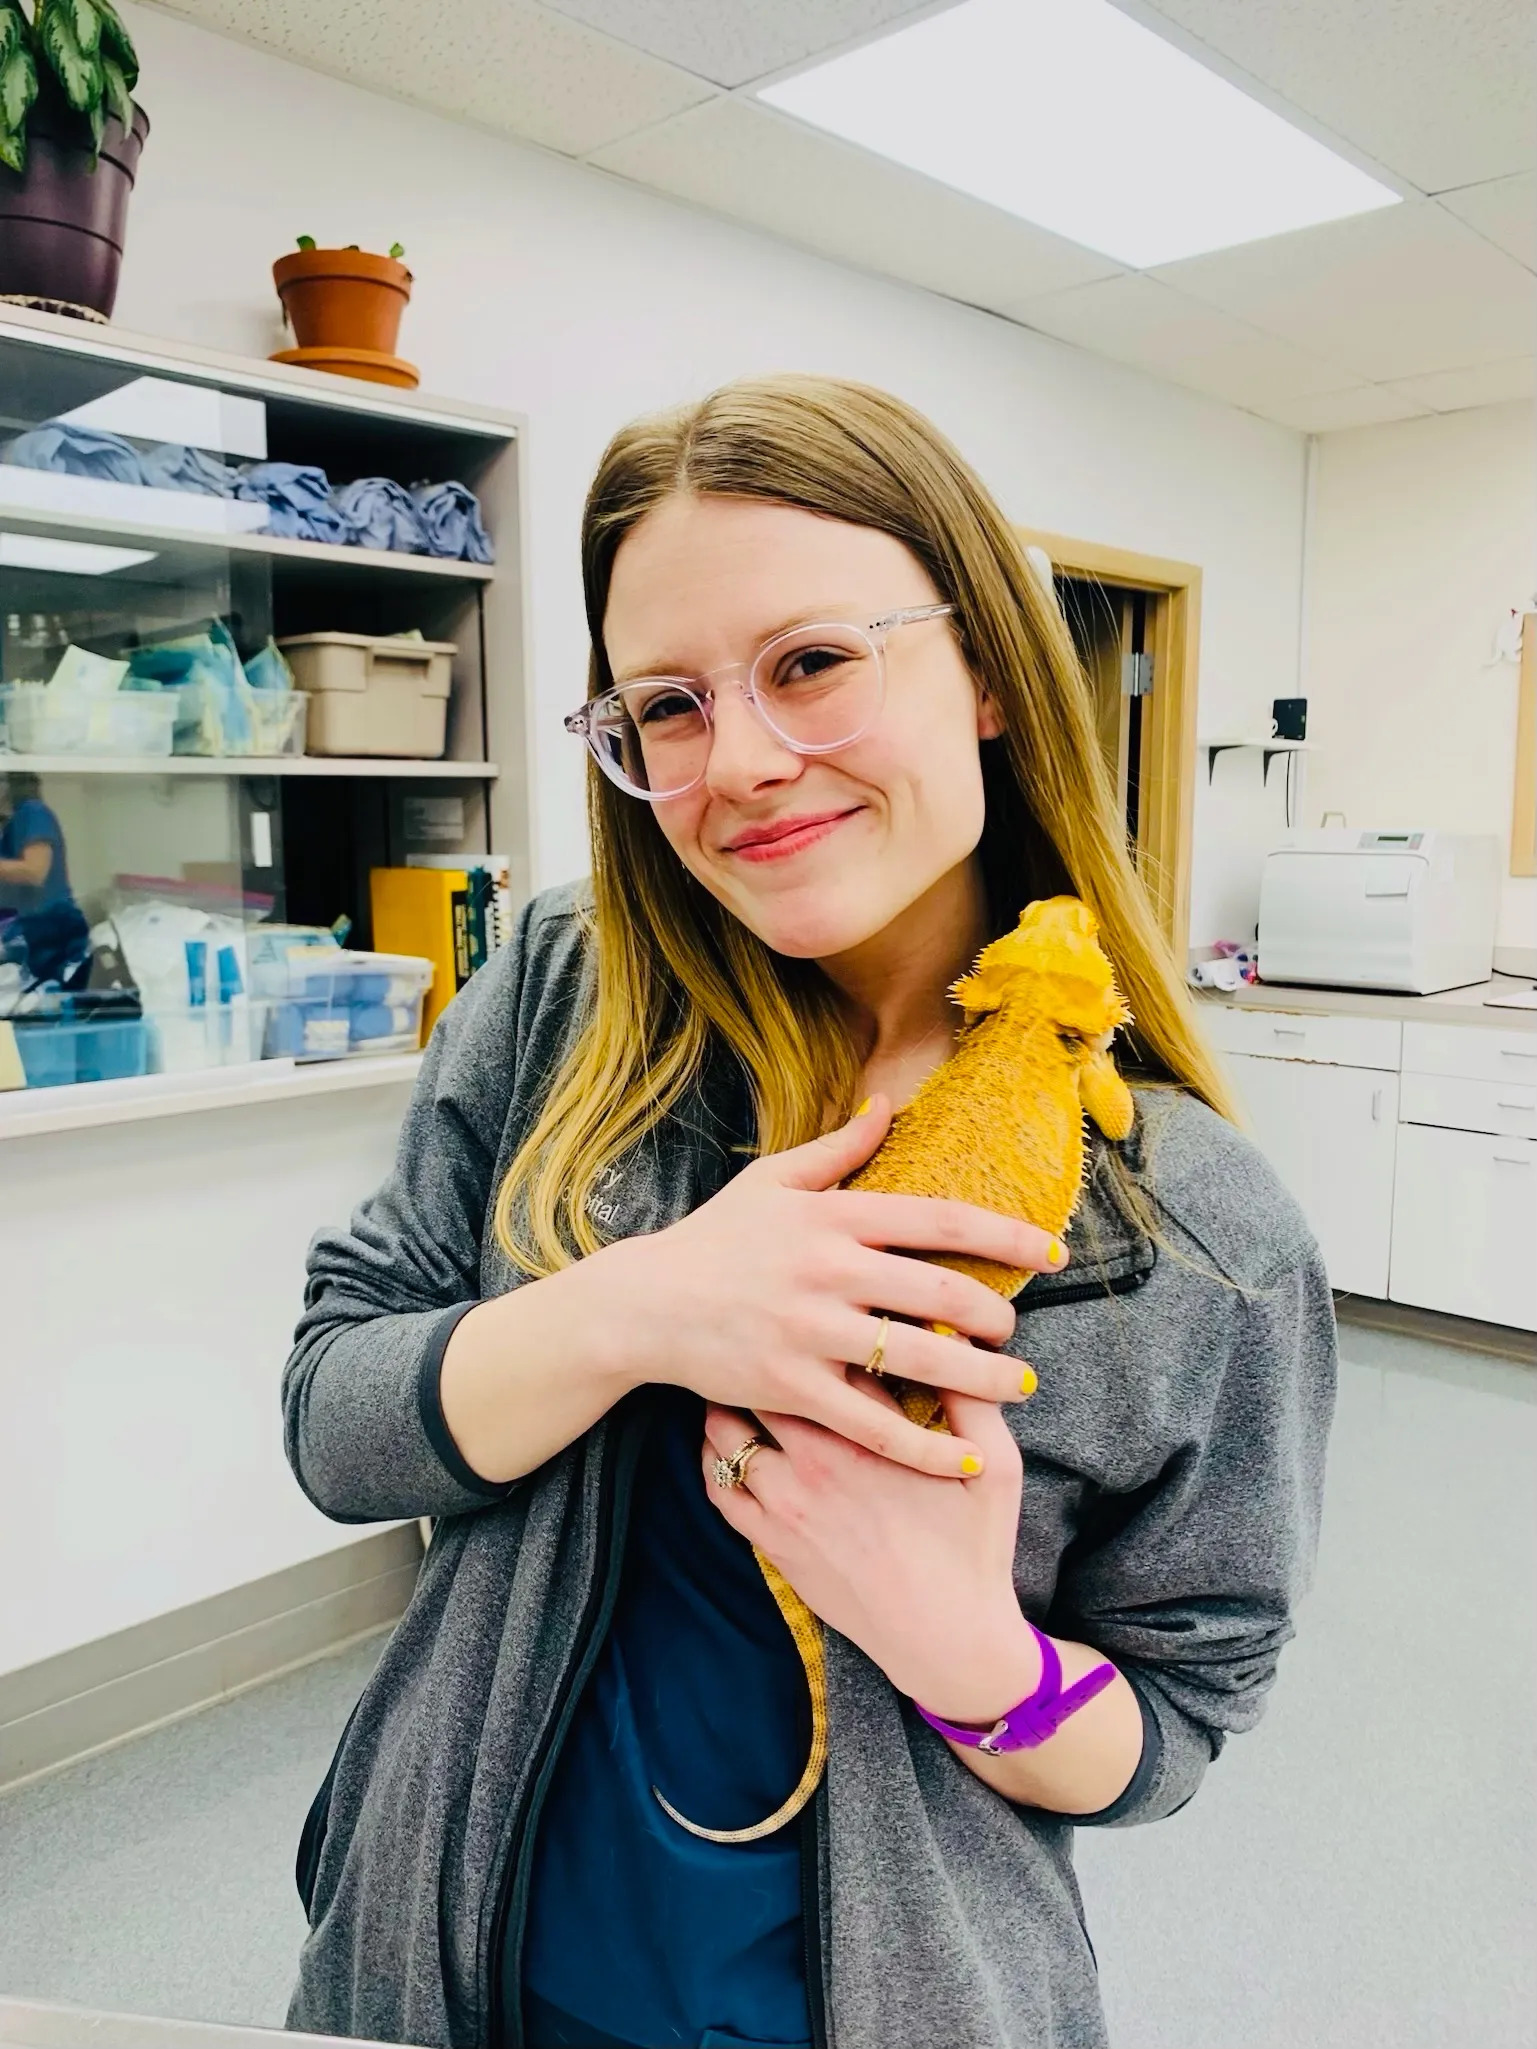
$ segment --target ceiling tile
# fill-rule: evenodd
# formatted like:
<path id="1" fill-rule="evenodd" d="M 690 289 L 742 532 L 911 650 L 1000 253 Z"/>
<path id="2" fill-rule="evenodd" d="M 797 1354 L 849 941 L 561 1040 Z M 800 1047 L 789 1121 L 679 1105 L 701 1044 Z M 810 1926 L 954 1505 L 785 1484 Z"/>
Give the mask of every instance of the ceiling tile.
<path id="1" fill-rule="evenodd" d="M 1322 433 L 1387 423 L 1428 414 L 1430 408 L 1378 385 L 1362 384 L 1339 392 L 1281 401 L 1265 409 L 1268 417 L 1306 433 Z"/>
<path id="2" fill-rule="evenodd" d="M 543 0 L 544 5 L 647 53 L 726 87 L 740 86 L 820 54 L 887 30 L 905 16 L 934 9 L 920 0 L 756 0 Z"/>
<path id="3" fill-rule="evenodd" d="M 1441 413 L 1528 397 L 1537 391 L 1537 359 L 1528 355 L 1502 362 L 1465 369 L 1446 371 L 1414 379 L 1396 381 L 1390 388 L 1398 394 Z"/>
<path id="4" fill-rule="evenodd" d="M 1415 202 L 1161 267 L 1154 274 L 1179 290 L 1343 365 L 1364 379 L 1385 381 L 1515 357 L 1530 348 L 1534 310 L 1534 279 L 1523 267 L 1432 202 Z"/>
<path id="5" fill-rule="evenodd" d="M 1235 404 L 1266 410 L 1269 402 L 1338 390 L 1354 381 L 1353 373 L 1216 309 L 1194 301 L 1149 276 L 1125 275 L 1001 309 L 1029 326 Z"/>
<path id="6" fill-rule="evenodd" d="M 656 128 L 594 153 L 591 161 L 631 179 L 752 223 L 828 255 L 988 308 L 1116 273 L 1114 262 L 747 100 L 719 99 Z"/>
<path id="7" fill-rule="evenodd" d="M 576 156 L 699 102 L 711 91 L 702 81 L 523 0 L 456 0 L 452 7 L 424 8 L 415 0 L 206 0 L 163 0 L 170 11 L 366 88 Z"/>
<path id="8" fill-rule="evenodd" d="M 1438 195 L 1439 203 L 1531 269 L 1537 272 L 1537 173 L 1528 172 Z"/>
<path id="9" fill-rule="evenodd" d="M 1155 26 L 1161 17 L 1427 193 L 1475 183 L 1532 167 L 1537 151 L 1537 122 L 1530 0 L 1116 0 L 1126 11 Z"/>

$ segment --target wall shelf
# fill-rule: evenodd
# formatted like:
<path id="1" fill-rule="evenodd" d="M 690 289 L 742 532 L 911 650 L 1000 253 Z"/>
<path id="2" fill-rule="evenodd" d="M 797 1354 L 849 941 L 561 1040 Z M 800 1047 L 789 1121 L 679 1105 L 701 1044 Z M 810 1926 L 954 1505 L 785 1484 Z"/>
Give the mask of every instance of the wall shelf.
<path id="1" fill-rule="evenodd" d="M 496 567 L 452 559 L 284 538 L 266 534 L 193 529 L 121 519 L 105 519 L 92 513 L 49 510 L 6 502 L 0 493 L 0 528 L 15 534 L 76 539 L 155 550 L 159 577 L 182 555 L 207 557 L 242 556 L 269 560 L 277 573 L 342 575 L 348 577 L 394 576 L 460 584 L 488 584 L 496 577 Z M 134 578 L 132 568 L 110 573 L 113 583 Z"/>
<path id="2" fill-rule="evenodd" d="M 1197 745 L 1205 751 L 1208 764 L 1208 784 L 1213 781 L 1215 761 L 1220 752 L 1234 750 L 1259 750 L 1263 755 L 1262 781 L 1267 782 L 1271 760 L 1277 755 L 1315 751 L 1314 744 L 1303 740 L 1284 739 L 1271 736 L 1224 736 L 1198 739 Z"/>
<path id="3" fill-rule="evenodd" d="M 0 752 L 0 774 L 11 772 L 57 775 L 94 774 L 143 776 L 242 777 L 295 776 L 494 782 L 500 774 L 499 765 L 494 762 L 386 757 L 270 756 L 187 756 L 118 757 L 77 754 L 30 756 Z"/>
<path id="4" fill-rule="evenodd" d="M 415 1083 L 422 1059 L 420 1052 L 302 1064 L 285 1058 L 199 1071 L 0 1093 L 0 1142 L 69 1130 L 92 1128 L 192 1112 L 254 1106 L 281 1100 Z"/>

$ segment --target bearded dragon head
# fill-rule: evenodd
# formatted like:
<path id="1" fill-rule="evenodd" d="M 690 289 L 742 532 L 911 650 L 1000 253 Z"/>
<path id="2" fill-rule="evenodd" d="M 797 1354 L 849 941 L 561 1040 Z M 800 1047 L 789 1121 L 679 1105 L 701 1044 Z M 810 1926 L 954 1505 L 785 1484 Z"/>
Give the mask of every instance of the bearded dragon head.
<path id="1" fill-rule="evenodd" d="M 1108 1052 L 1115 1030 L 1132 1019 L 1116 984 L 1112 965 L 1099 944 L 1097 920 L 1087 906 L 1075 898 L 1058 897 L 1028 905 L 1014 931 L 984 947 L 971 974 L 960 979 L 950 992 L 971 1027 L 990 1014 L 998 1013 L 1000 1027 L 1046 1020 L 1077 1067 L 1080 1099 L 1097 1126 L 1111 1140 L 1127 1137 L 1134 1121 L 1134 1103 Z"/>

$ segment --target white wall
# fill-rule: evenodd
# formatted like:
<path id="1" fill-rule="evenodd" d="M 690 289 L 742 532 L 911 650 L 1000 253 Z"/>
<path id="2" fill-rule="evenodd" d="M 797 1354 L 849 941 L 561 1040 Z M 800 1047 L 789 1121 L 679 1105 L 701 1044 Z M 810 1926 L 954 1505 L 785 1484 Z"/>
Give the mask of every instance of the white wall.
<path id="1" fill-rule="evenodd" d="M 1305 674 L 1313 755 L 1308 824 L 1326 809 L 1343 810 L 1350 825 L 1498 832 L 1508 853 L 1515 751 L 1516 667 L 1489 662 L 1495 630 L 1508 607 L 1530 608 L 1537 585 L 1537 475 L 1534 471 L 1534 408 L 1527 401 L 1330 435 L 1318 443 L 1316 494 L 1309 541 Z M 1507 948 L 1537 949 L 1537 880 L 1505 877 L 1499 943 Z"/>
<path id="2" fill-rule="evenodd" d="M 0 1557 L 7 1561 L 0 1604 L 0 1674 L 355 1541 L 361 1531 L 323 1519 L 296 1487 L 282 1457 L 278 1377 L 302 1303 L 304 1251 L 321 1220 L 345 1220 L 352 1205 L 387 1173 L 407 1096 L 401 1085 L 0 1142 Z"/>
<path id="3" fill-rule="evenodd" d="M 606 438 L 635 413 L 697 395 L 737 374 L 783 368 L 819 369 L 887 385 L 930 413 L 979 467 L 1012 517 L 1041 527 L 1196 562 L 1205 570 L 1203 718 L 1250 724 L 1296 681 L 1303 449 L 1301 437 L 932 295 L 850 270 L 563 160 L 355 90 L 137 6 L 130 14 L 144 64 L 140 95 L 154 123 L 134 200 L 117 318 L 133 327 L 260 355 L 282 345 L 269 267 L 299 233 L 375 247 L 404 242 L 417 282 L 400 344 L 432 390 L 529 413 L 536 708 L 536 877 L 546 884 L 585 870 L 579 750 L 558 719 L 584 692 L 585 654 L 576 547 L 581 497 Z M 1223 867 L 1219 850 L 1202 848 L 1203 866 Z"/>

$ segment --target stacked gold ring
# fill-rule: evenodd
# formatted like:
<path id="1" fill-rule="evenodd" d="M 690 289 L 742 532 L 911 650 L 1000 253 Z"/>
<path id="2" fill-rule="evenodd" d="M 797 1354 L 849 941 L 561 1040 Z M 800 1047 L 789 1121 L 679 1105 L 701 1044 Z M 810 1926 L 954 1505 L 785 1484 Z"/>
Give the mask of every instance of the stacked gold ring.
<path id="1" fill-rule="evenodd" d="M 875 1377 L 883 1377 L 885 1372 L 885 1352 L 890 1323 L 890 1316 L 883 1315 L 881 1319 L 876 1343 L 871 1355 L 866 1363 L 865 1370 Z"/>
<path id="2" fill-rule="evenodd" d="M 715 1458 L 712 1473 L 715 1484 L 725 1492 L 744 1486 L 746 1472 L 753 1456 L 764 1447 L 762 1440 L 752 1436 L 732 1454 Z"/>

